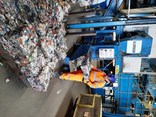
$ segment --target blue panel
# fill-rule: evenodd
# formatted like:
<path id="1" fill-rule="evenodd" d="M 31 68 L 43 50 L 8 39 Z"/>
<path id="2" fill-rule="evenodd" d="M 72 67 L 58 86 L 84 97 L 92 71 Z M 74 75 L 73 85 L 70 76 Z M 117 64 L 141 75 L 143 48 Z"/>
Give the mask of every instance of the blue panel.
<path id="1" fill-rule="evenodd" d="M 115 65 L 118 65 L 119 67 L 119 73 L 123 72 L 122 71 L 122 57 L 120 53 L 120 47 L 119 46 L 115 46 Z"/>
<path id="2" fill-rule="evenodd" d="M 70 58 L 68 57 L 67 56 L 64 60 L 64 64 L 69 65 Z"/>
<path id="3" fill-rule="evenodd" d="M 132 92 L 133 85 L 133 81 L 134 77 L 133 79 L 132 74 L 120 74 L 119 77 L 118 81 L 119 85 L 118 90 L 118 97 L 117 99 L 119 108 L 119 112 L 122 113 L 129 112 L 130 110 L 130 108 L 132 95 L 131 91 Z"/>
<path id="4" fill-rule="evenodd" d="M 150 54 L 152 45 L 152 37 L 151 37 L 144 32 L 137 32 L 137 35 L 135 35 L 131 37 L 122 39 L 120 43 L 120 45 L 121 51 L 126 53 L 127 51 L 127 41 L 133 40 L 140 41 L 138 40 L 142 41 L 142 45 L 141 52 L 139 54 L 131 53 L 131 56 L 136 56 L 134 55 L 141 56 L 148 56 Z"/>
<path id="5" fill-rule="evenodd" d="M 134 109 L 133 113 L 136 114 L 142 114 L 140 115 L 144 114 L 145 107 L 141 104 L 138 98 L 134 98 L 132 101 L 132 104 L 134 104 L 135 111 Z"/>
<path id="6" fill-rule="evenodd" d="M 99 94 L 97 95 L 105 96 L 105 90 L 102 88 L 94 89 L 96 88 L 93 89 L 92 87 L 91 92 L 93 94 Z"/>
<path id="7" fill-rule="evenodd" d="M 80 45 L 76 51 L 73 55 L 70 60 L 73 60 L 80 57 L 80 56 L 84 55 L 88 53 L 90 48 L 90 45 Z"/>
<path id="8" fill-rule="evenodd" d="M 142 38 L 143 41 L 141 53 L 142 56 L 147 56 L 151 53 L 152 43 L 152 37 L 146 36 L 148 37 Z"/>

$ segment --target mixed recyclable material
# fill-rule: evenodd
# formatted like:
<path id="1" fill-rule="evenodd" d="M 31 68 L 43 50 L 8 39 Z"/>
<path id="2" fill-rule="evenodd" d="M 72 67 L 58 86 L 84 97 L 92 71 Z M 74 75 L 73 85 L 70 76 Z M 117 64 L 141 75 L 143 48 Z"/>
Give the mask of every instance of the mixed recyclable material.
<path id="1" fill-rule="evenodd" d="M 55 75 L 54 71 L 58 61 L 64 59 L 66 56 L 67 48 L 65 36 L 66 33 L 64 23 L 63 24 L 64 18 L 68 13 L 70 9 L 70 5 L 67 2 L 59 0 L 1 0 L 0 3 L 0 46 L 9 54 L 20 69 L 22 74 L 25 75 L 31 86 L 37 91 L 46 91 L 48 87 L 51 78 Z"/>
<path id="2" fill-rule="evenodd" d="M 65 36 L 66 32 L 64 24 L 64 17 L 67 16 L 71 7 L 68 2 L 79 3 L 80 6 L 87 6 L 92 4 L 96 2 L 96 0 L 69 0 L 65 1 L 59 0 L 7 0 L 1 0 L 0 3 L 0 45 L 8 54 L 13 60 L 18 67 L 22 75 L 26 76 L 27 80 L 30 84 L 33 89 L 37 91 L 46 91 L 48 87 L 51 78 L 55 77 L 55 68 L 59 60 L 63 60 L 66 56 L 67 49 L 66 40 Z M 76 60 L 76 64 L 75 68 L 76 68 L 84 63 L 85 59 L 84 57 L 81 57 Z M 87 71 L 91 71 L 86 66 L 81 69 L 87 69 Z"/>
<path id="3" fill-rule="evenodd" d="M 93 66 L 92 65 L 90 62 L 88 55 L 84 55 L 82 56 L 81 56 L 75 59 L 70 62 L 71 66 L 73 69 L 73 71 L 76 71 L 80 68 L 82 70 L 83 74 L 83 78 L 87 80 L 88 80 L 89 76 L 90 76 L 90 72 Z"/>
<path id="4" fill-rule="evenodd" d="M 82 7 L 93 5 L 98 4 L 102 2 L 105 2 L 105 0 L 71 0 L 72 3 L 77 3 Z"/>

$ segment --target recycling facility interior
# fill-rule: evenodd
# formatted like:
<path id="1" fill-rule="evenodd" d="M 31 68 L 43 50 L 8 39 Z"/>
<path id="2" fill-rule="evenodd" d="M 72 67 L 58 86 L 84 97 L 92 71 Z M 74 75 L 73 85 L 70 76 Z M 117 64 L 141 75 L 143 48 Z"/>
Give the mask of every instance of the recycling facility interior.
<path id="1" fill-rule="evenodd" d="M 8 51 L 15 61 L 21 68 L 21 72 L 29 76 L 28 80 L 31 86 L 27 88 L 23 82 L 15 72 L 16 70 L 10 68 L 12 63 L 6 64 L 5 63 L 4 57 L 0 57 L 1 62 L 0 63 L 0 117 L 70 117 L 73 111 L 73 106 L 77 97 L 81 94 L 89 93 L 89 88 L 84 84 L 79 82 L 71 81 L 66 81 L 55 78 L 55 74 L 52 74 L 56 71 L 59 71 L 63 63 L 63 59 L 64 59 L 68 50 L 72 49 L 73 45 L 79 40 L 80 36 L 72 35 L 73 36 L 67 35 L 65 37 L 65 27 L 57 27 L 57 26 L 61 24 L 64 17 L 62 19 L 62 15 L 66 15 L 67 22 L 63 20 L 63 23 L 77 23 L 77 18 L 84 14 L 67 15 L 70 8 L 70 12 L 80 11 L 82 8 L 78 5 L 73 5 L 72 3 L 71 9 L 67 4 L 67 8 L 63 9 L 64 14 L 60 15 L 61 11 L 59 7 L 52 12 L 58 12 L 54 14 L 58 19 L 52 21 L 53 27 L 56 27 L 57 31 L 53 29 L 52 33 L 48 30 L 48 34 L 49 38 L 59 38 L 59 36 L 64 39 L 59 46 L 59 42 L 52 42 L 56 44 L 55 47 L 46 46 L 47 43 L 42 40 L 42 42 L 39 42 L 42 49 L 37 50 L 38 47 L 33 47 L 33 44 L 29 47 L 25 46 L 24 44 L 29 42 L 22 42 L 20 39 L 24 39 L 26 35 L 32 33 L 33 40 L 30 43 L 38 43 L 37 38 L 42 37 L 45 33 L 46 26 L 39 24 L 36 29 L 40 32 L 29 32 L 29 29 L 32 29 L 34 27 L 29 23 L 33 20 L 23 15 L 15 16 L 17 15 L 11 17 L 11 15 L 16 14 L 17 11 L 13 11 L 13 7 L 17 7 L 17 9 L 22 9 L 22 2 L 26 4 L 31 4 L 30 8 L 24 7 L 29 10 L 27 12 L 21 11 L 24 15 L 29 12 L 30 17 L 36 14 L 31 14 L 30 10 L 34 7 L 30 0 L 22 0 L 16 5 L 10 6 L 11 1 L 15 0 L 2 0 L 0 3 L 0 8 L 2 8 L 0 11 L 0 19 L 3 23 L 0 22 L 0 35 L 2 35 L 0 38 L 0 43 L 5 43 L 3 47 Z M 156 58 L 156 29 L 156 25 L 149 25 L 149 34 L 153 39 L 152 48 L 150 58 Z M 42 21 L 40 22 L 48 22 L 51 26 L 51 22 L 45 18 L 50 18 L 46 12 L 47 9 L 41 4 L 44 10 L 40 14 Z M 35 84 L 36 83 L 31 74 L 38 76 L 39 78 L 45 75 L 45 79 L 39 81 L 39 85 Z M 20 53 L 21 57 L 27 53 L 26 58 L 29 58 L 29 62 L 29 66 L 23 66 L 28 63 L 24 58 L 17 57 Z M 21 16 L 27 19 L 25 28 L 18 24 L 20 22 L 22 25 L 22 20 Z M 12 42 L 10 41 L 13 37 L 14 40 L 19 39 L 20 46 L 23 50 L 20 50 L 16 41 Z M 5 23 L 2 21 L 7 17 L 11 18 L 7 20 L 9 20 L 10 24 L 4 25 Z M 15 20 L 18 22 L 14 22 L 15 17 L 21 18 L 21 21 Z M 44 61 L 44 60 L 47 56 L 53 62 L 49 62 L 48 60 Z M 12 43 L 16 48 L 6 45 Z M 11 29 L 16 30 L 15 32 L 8 33 Z M 130 26 L 126 26 L 128 30 L 132 30 Z M 5 15 L 3 14 L 5 10 L 9 13 Z M 37 58 L 41 58 L 41 65 Z M 18 30 L 21 30 L 22 30 L 18 36 Z M 37 70 L 41 67 L 42 71 Z M 35 54 L 41 51 L 39 55 Z M 43 53 L 46 53 L 46 57 L 45 57 Z M 43 74 L 39 74 L 39 72 L 43 72 Z M 50 69 L 47 68 L 47 66 L 50 66 Z M 50 79 L 50 77 L 54 77 L 53 79 Z M 54 37 L 50 35 L 56 35 Z M 6 41 L 6 37 L 9 41 Z M 50 55 L 55 55 L 51 57 Z M 18 29 L 14 29 L 18 27 Z M 30 70 L 29 72 L 26 70 Z"/>

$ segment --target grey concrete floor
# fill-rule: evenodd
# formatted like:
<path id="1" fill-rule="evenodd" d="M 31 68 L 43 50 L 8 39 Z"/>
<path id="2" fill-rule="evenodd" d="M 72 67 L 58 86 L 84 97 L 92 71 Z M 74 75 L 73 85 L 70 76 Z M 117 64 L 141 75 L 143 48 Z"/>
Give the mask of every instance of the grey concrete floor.
<path id="1" fill-rule="evenodd" d="M 65 81 L 57 79 L 52 79 L 49 87 L 47 92 L 36 92 L 31 88 L 26 88 L 25 86 L 20 79 L 15 76 L 10 70 L 6 70 L 4 67 L 0 67 L 0 117 L 64 117 L 68 115 L 66 115 L 69 111 L 69 107 L 71 108 L 74 103 L 75 99 L 81 94 L 89 92 L 88 91 L 88 89 L 85 84 L 79 83 L 80 82 Z M 8 77 L 10 78 L 10 82 L 6 83 L 5 81 Z"/>

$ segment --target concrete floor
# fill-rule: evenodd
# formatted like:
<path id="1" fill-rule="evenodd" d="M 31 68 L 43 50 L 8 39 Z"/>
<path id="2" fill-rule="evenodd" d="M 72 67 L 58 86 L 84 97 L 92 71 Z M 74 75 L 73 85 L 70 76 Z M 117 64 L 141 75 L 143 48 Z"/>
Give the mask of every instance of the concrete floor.
<path id="1" fill-rule="evenodd" d="M 47 92 L 36 92 L 31 88 L 26 88 L 25 86 L 20 79 L 15 76 L 11 71 L 7 70 L 3 67 L 0 67 L 0 113 L 0 117 L 65 117 L 68 111 L 69 107 L 71 108 L 71 107 L 74 103 L 75 99 L 79 96 L 80 92 L 82 94 L 88 92 L 88 88 L 84 84 L 76 82 L 59 80 L 60 79 L 52 79 L 52 80 L 49 87 Z M 10 78 L 10 82 L 6 83 L 5 81 L 8 76 Z"/>

